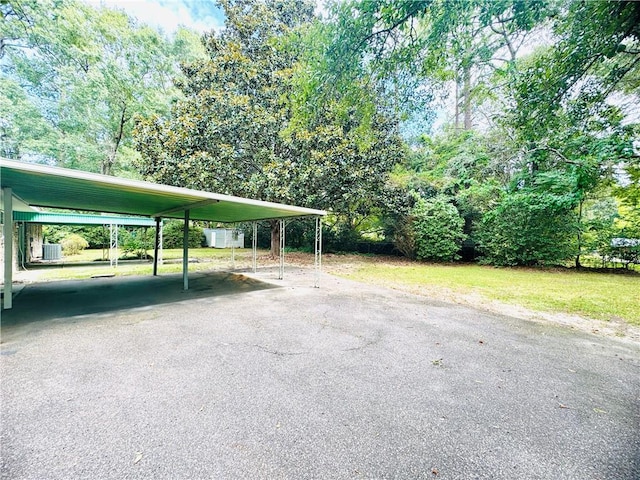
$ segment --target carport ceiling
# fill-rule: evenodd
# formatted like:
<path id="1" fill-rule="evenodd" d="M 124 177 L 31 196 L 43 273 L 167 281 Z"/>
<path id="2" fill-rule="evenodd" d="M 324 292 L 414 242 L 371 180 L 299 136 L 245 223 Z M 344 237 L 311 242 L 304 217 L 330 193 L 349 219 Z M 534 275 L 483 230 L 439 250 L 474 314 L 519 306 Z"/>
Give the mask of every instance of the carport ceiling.
<path id="1" fill-rule="evenodd" d="M 223 222 L 238 222 L 291 217 L 326 215 L 324 211 L 187 189 L 79 171 L 0 159 L 0 181 L 2 188 L 10 187 L 14 196 L 29 206 L 57 208 L 165 218 L 183 218 L 185 210 L 190 210 L 190 219 Z"/>

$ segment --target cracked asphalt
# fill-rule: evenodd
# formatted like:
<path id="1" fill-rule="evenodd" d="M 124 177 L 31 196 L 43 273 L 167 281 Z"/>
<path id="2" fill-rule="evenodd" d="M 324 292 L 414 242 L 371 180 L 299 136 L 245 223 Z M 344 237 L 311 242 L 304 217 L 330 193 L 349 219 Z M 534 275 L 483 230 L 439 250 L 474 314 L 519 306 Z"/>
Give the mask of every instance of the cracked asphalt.
<path id="1" fill-rule="evenodd" d="M 629 479 L 640 479 L 640 344 L 622 339 L 601 337 L 550 324 L 532 322 L 323 275 L 321 289 L 312 289 L 313 273 L 296 269 L 279 282 L 272 271 L 247 276 L 222 273 L 192 273 L 190 292 L 181 292 L 181 276 L 106 278 L 27 285 L 14 300 L 14 310 L 2 313 L 1 376 L 1 479 L 279 479 Z"/>

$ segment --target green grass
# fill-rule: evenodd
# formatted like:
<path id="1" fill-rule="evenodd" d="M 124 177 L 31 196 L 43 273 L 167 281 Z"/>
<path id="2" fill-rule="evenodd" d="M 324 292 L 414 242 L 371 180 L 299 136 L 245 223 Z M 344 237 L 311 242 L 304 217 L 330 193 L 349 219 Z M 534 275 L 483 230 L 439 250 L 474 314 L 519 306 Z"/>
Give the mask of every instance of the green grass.
<path id="1" fill-rule="evenodd" d="M 475 265 L 459 265 L 425 264 L 387 257 L 350 255 L 327 255 L 324 259 L 325 271 L 360 281 L 408 289 L 437 297 L 441 294 L 452 295 L 478 295 L 483 298 L 521 306 L 534 310 L 558 313 L 567 313 L 603 320 L 622 319 L 630 324 L 640 326 L 640 275 L 600 273 L 568 269 L 498 268 Z M 151 275 L 152 262 L 120 262 L 117 268 L 110 267 L 108 263 L 98 262 L 94 265 L 86 265 L 102 258 L 102 250 L 86 250 L 79 255 L 66 258 L 63 268 L 43 267 L 38 277 L 43 280 L 88 278 L 95 275 L 113 274 L 118 275 Z M 198 248 L 189 250 L 189 258 L 198 258 L 198 263 L 189 263 L 189 271 L 231 268 L 231 249 Z M 165 264 L 159 266 L 159 273 L 179 273 L 182 269 L 182 249 L 168 249 L 163 252 Z M 252 249 L 235 249 L 235 268 L 247 268 L 251 266 Z M 313 265 L 313 255 L 294 253 L 285 257 L 287 261 L 305 265 Z M 268 251 L 260 250 L 259 266 L 272 265 L 274 261 L 267 259 Z M 72 262 L 79 262 L 83 264 L 75 267 Z"/>
<path id="2" fill-rule="evenodd" d="M 31 270 L 38 270 L 38 279 L 43 280 L 63 280 L 88 278 L 98 275 L 113 274 L 118 276 L 135 275 L 151 275 L 153 268 L 151 259 L 145 260 L 119 260 L 117 267 L 111 267 L 108 260 L 108 250 L 105 254 L 107 260 L 103 262 L 103 251 L 99 249 L 87 249 L 77 255 L 65 257 L 62 265 L 30 266 Z M 195 248 L 189 250 L 189 259 L 197 259 L 197 263 L 189 263 L 189 271 L 196 271 L 209 270 L 215 268 L 232 268 L 232 254 L 230 249 Z M 164 249 L 163 258 L 164 263 L 158 266 L 158 273 L 180 273 L 182 269 L 182 249 Z M 235 249 L 235 268 L 247 268 L 251 266 L 253 252 L 249 249 Z M 260 250 L 259 251 L 261 265 L 265 263 L 264 257 L 269 252 Z"/>
<path id="3" fill-rule="evenodd" d="M 64 256 L 65 263 L 79 263 L 101 261 L 104 259 L 109 260 L 109 250 L 95 249 L 86 249 L 78 254 L 71 256 Z M 197 258 L 202 260 L 211 259 L 231 259 L 231 249 L 199 248 L 189 248 L 189 258 Z M 163 260 L 182 259 L 182 249 L 163 249 Z M 251 249 L 235 249 L 236 258 L 250 257 L 251 253 Z M 154 251 L 150 250 L 147 254 L 152 255 Z M 119 257 L 122 258 L 123 254 L 121 251 Z"/>
<path id="4" fill-rule="evenodd" d="M 568 270 L 498 268 L 474 265 L 440 265 L 403 262 L 370 262 L 360 264 L 351 272 L 344 275 L 355 280 L 381 284 L 392 284 L 433 291 L 439 289 L 445 289 L 455 293 L 468 294 L 478 294 L 487 299 L 520 305 L 533 310 L 568 313 L 603 320 L 610 320 L 617 317 L 635 325 L 640 325 L 640 275 L 609 274 Z"/>

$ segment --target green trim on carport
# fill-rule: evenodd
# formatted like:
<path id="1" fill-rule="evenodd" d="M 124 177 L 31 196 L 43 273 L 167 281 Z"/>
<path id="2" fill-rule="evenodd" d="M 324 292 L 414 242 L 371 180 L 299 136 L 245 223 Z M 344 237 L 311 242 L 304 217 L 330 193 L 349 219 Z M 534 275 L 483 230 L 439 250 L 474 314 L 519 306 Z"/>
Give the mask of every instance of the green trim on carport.
<path id="1" fill-rule="evenodd" d="M 105 215 L 78 214 L 72 213 L 35 212 L 13 211 L 13 221 L 42 224 L 65 225 L 109 225 L 128 226 L 153 227 L 157 224 L 154 219 L 145 217 L 136 217 Z"/>
<path id="2" fill-rule="evenodd" d="M 0 185 L 5 208 L 9 218 L 13 219 L 13 211 L 32 211 L 34 207 L 42 207 L 138 216 L 156 218 L 185 218 L 184 235 L 186 239 L 189 219 L 229 223 L 301 217 L 320 217 L 326 215 L 325 211 L 206 192 L 55 167 L 14 161 L 0 158 Z M 4 287 L 4 308 L 11 308 L 12 282 L 12 267 L 5 265 Z M 12 265 L 13 222 L 4 226 L 5 248 L 4 260 Z M 188 287 L 187 248 L 185 243 L 183 276 L 185 291 Z M 157 259 L 154 255 L 154 273 Z"/>
<path id="3" fill-rule="evenodd" d="M 61 168 L 0 159 L 1 174 L 0 179 L 3 188 L 11 187 L 14 196 L 28 206 L 45 207 L 151 217 L 184 218 L 184 211 L 189 210 L 191 220 L 213 221 L 226 223 L 306 216 L 325 216 L 325 211 L 188 189 Z M 20 203 L 16 202 L 16 211 Z"/>

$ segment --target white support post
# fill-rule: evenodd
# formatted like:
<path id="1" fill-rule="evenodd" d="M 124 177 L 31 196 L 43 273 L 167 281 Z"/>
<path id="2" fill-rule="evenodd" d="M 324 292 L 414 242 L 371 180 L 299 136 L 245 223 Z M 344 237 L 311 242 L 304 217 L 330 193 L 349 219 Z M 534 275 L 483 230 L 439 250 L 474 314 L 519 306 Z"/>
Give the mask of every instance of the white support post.
<path id="1" fill-rule="evenodd" d="M 232 228 L 231 237 L 231 244 L 232 242 L 231 252 L 232 270 L 235 270 L 235 243 L 237 236 L 235 227 L 235 223 Z"/>
<path id="2" fill-rule="evenodd" d="M 153 272 L 153 277 L 158 275 L 157 269 L 158 265 L 158 258 L 160 249 L 161 235 L 161 221 L 162 221 L 160 217 L 156 217 L 155 221 L 156 221 L 155 239 L 154 244 Z"/>
<path id="3" fill-rule="evenodd" d="M 160 225 L 160 239 L 158 257 L 158 261 L 161 266 L 163 263 L 163 228 L 164 220 L 161 220 Z"/>
<path id="4" fill-rule="evenodd" d="M 28 261 L 26 253 L 27 246 L 26 231 L 26 223 L 21 221 L 18 225 L 18 236 L 17 240 L 18 256 L 18 260 L 17 269 L 25 269 L 25 263 Z"/>
<path id="5" fill-rule="evenodd" d="M 118 263 L 118 225 L 111 223 L 110 226 L 110 250 L 109 252 L 110 266 L 113 267 L 115 266 L 117 269 Z"/>
<path id="6" fill-rule="evenodd" d="M 189 217 L 190 211 L 185 209 L 184 216 L 183 243 L 183 290 L 188 290 L 188 254 L 189 232 Z"/>
<path id="7" fill-rule="evenodd" d="M 320 276 L 322 268 L 322 221 L 321 217 L 316 217 L 315 245 L 315 257 L 314 261 L 315 269 L 315 280 L 314 287 L 319 289 L 320 285 Z"/>
<path id="8" fill-rule="evenodd" d="M 3 223 L 4 251 L 4 294 L 3 309 L 12 309 L 13 256 L 13 220 L 12 189 L 8 187 L 2 189 L 3 199 L 4 218 Z"/>
<path id="9" fill-rule="evenodd" d="M 253 222 L 252 244 L 252 249 L 253 261 L 252 265 L 254 274 L 255 273 L 257 273 L 257 222 Z"/>
<path id="10" fill-rule="evenodd" d="M 285 220 L 281 218 L 280 223 L 280 241 L 279 272 L 279 278 L 281 281 L 284 277 L 284 261 L 285 239 Z"/>

